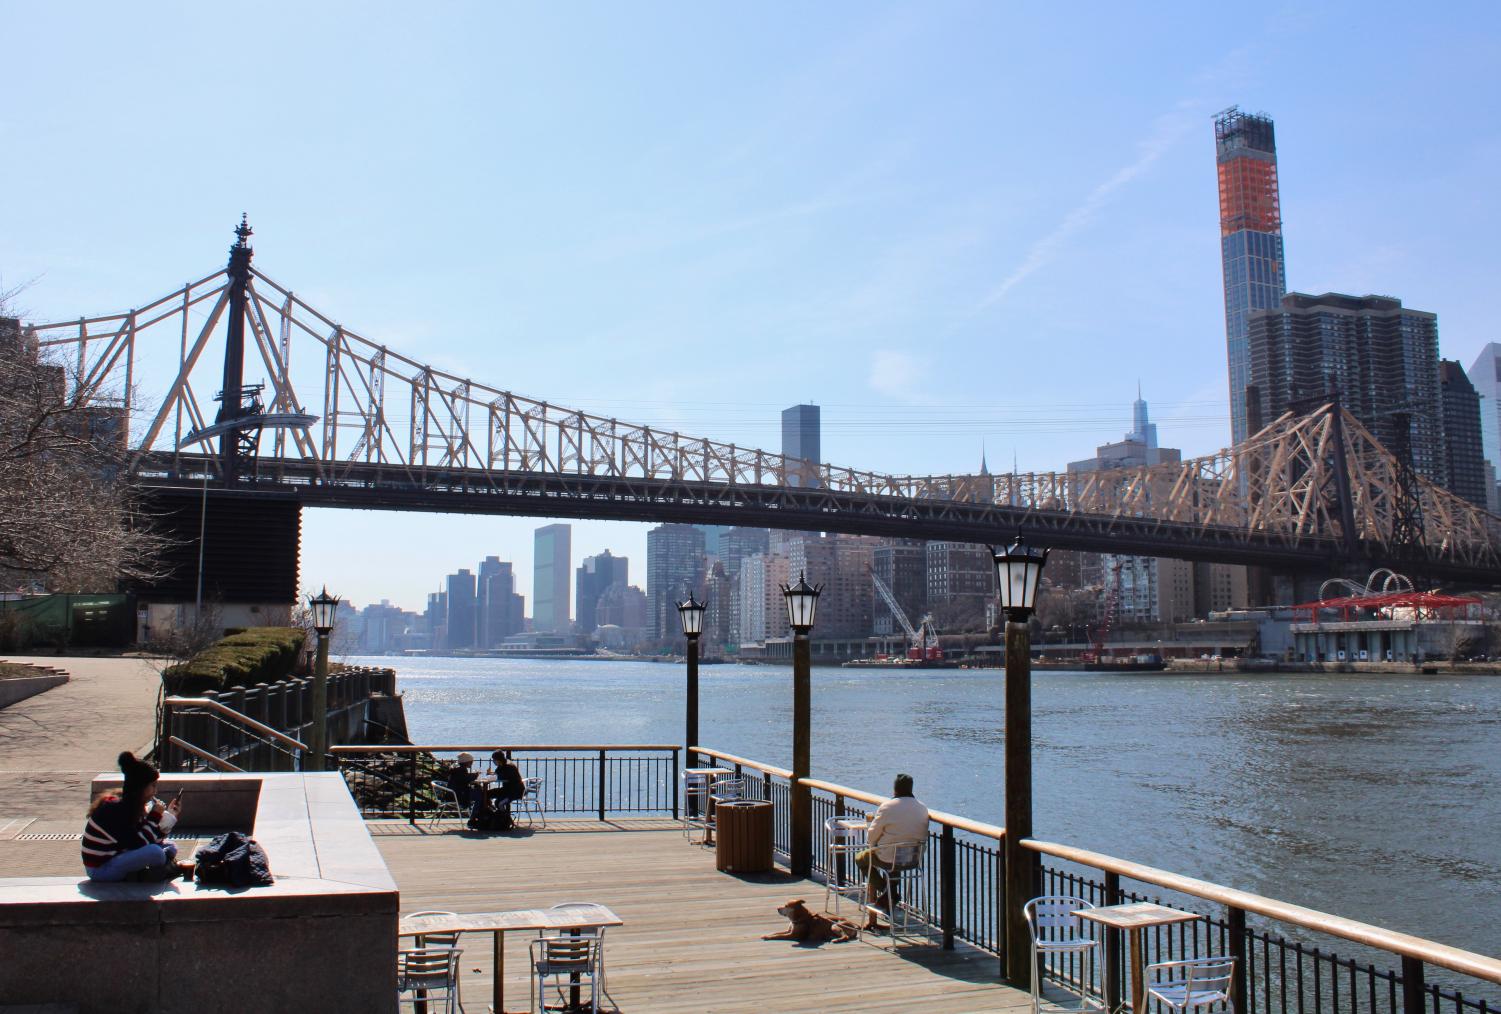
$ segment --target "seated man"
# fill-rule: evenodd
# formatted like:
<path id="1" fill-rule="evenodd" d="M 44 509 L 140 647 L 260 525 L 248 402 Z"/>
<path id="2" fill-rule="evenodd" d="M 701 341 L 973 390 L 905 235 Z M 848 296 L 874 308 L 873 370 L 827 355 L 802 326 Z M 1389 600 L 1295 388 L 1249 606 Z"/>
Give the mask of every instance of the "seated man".
<path id="1" fill-rule="evenodd" d="M 471 768 L 475 758 L 470 754 L 466 752 L 459 754 L 453 767 L 448 770 L 444 779 L 449 788 L 454 792 L 462 809 L 467 812 L 471 812 L 476 803 L 481 802 L 485 799 L 483 788 L 476 784 L 477 773 Z"/>
<path id="2" fill-rule="evenodd" d="M 897 845 L 924 842 L 928 834 L 929 812 L 927 807 L 913 796 L 913 778 L 907 774 L 898 774 L 894 780 L 893 797 L 878 808 L 867 830 L 867 848 L 856 854 L 857 867 L 867 875 L 866 902 L 871 906 L 864 929 L 871 932 L 879 928 L 875 905 L 890 913 L 899 899 L 893 896 L 889 898 L 879 885 L 885 883 L 885 878 L 875 873 L 876 869 L 891 870 L 895 861 Z"/>
<path id="3" fill-rule="evenodd" d="M 524 781 L 517 765 L 512 762 L 504 750 L 496 750 L 492 755 L 492 759 L 495 781 L 488 791 L 490 804 L 497 809 L 504 809 L 508 811 L 510 803 L 521 798 L 525 793 Z"/>

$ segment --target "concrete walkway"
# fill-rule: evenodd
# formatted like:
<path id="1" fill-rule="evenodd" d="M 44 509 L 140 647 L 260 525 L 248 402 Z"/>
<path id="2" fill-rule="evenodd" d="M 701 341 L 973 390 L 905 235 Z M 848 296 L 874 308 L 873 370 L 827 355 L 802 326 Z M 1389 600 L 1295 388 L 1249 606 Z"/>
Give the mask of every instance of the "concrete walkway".
<path id="1" fill-rule="evenodd" d="M 0 710 L 0 838 L 12 837 L 28 819 L 46 822 L 61 820 L 80 825 L 88 804 L 88 788 L 93 775 L 116 768 L 116 757 L 121 750 L 139 751 L 151 743 L 160 678 L 146 660 L 131 658 L 46 657 L 2 656 L 0 661 L 29 662 L 61 669 L 70 674 L 70 682 Z"/>

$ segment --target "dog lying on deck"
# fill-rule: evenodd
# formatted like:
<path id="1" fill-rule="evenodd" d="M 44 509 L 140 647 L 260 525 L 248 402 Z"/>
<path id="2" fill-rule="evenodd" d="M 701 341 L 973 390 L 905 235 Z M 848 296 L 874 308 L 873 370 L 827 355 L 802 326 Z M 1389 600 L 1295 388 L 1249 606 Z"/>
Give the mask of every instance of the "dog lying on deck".
<path id="1" fill-rule="evenodd" d="M 845 942 L 857 939 L 858 929 L 850 920 L 815 913 L 807 908 L 803 899 L 793 899 L 777 909 L 778 913 L 788 918 L 789 926 L 781 932 L 764 935 L 762 940 L 790 940 L 803 943 Z"/>

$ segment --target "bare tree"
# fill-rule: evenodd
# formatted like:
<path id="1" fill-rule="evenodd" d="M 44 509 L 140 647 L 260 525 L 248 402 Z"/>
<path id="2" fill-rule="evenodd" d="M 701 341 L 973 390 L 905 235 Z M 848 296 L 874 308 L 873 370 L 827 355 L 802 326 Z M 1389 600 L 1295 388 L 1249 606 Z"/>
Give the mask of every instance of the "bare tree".
<path id="1" fill-rule="evenodd" d="M 45 353 L 14 317 L 6 316 L 9 293 L 0 292 L 0 587 L 40 591 L 111 591 L 123 580 L 154 577 L 163 539 L 153 532 L 127 471 L 128 417 L 122 401 L 90 389 L 64 365 Z"/>

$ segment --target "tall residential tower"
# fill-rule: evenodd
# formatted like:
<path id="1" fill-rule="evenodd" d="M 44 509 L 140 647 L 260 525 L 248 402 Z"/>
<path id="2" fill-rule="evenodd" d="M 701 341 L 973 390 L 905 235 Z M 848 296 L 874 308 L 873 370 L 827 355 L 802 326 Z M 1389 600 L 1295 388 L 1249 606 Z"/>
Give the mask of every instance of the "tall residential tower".
<path id="1" fill-rule="evenodd" d="M 1277 309 L 1286 290 L 1286 281 L 1275 142 L 1273 121 L 1267 115 L 1246 113 L 1233 106 L 1216 115 L 1214 122 L 1216 144 L 1230 401 L 1233 443 L 1241 443 L 1249 434 L 1245 391 L 1251 382 L 1247 337 L 1248 318 L 1253 311 Z"/>

